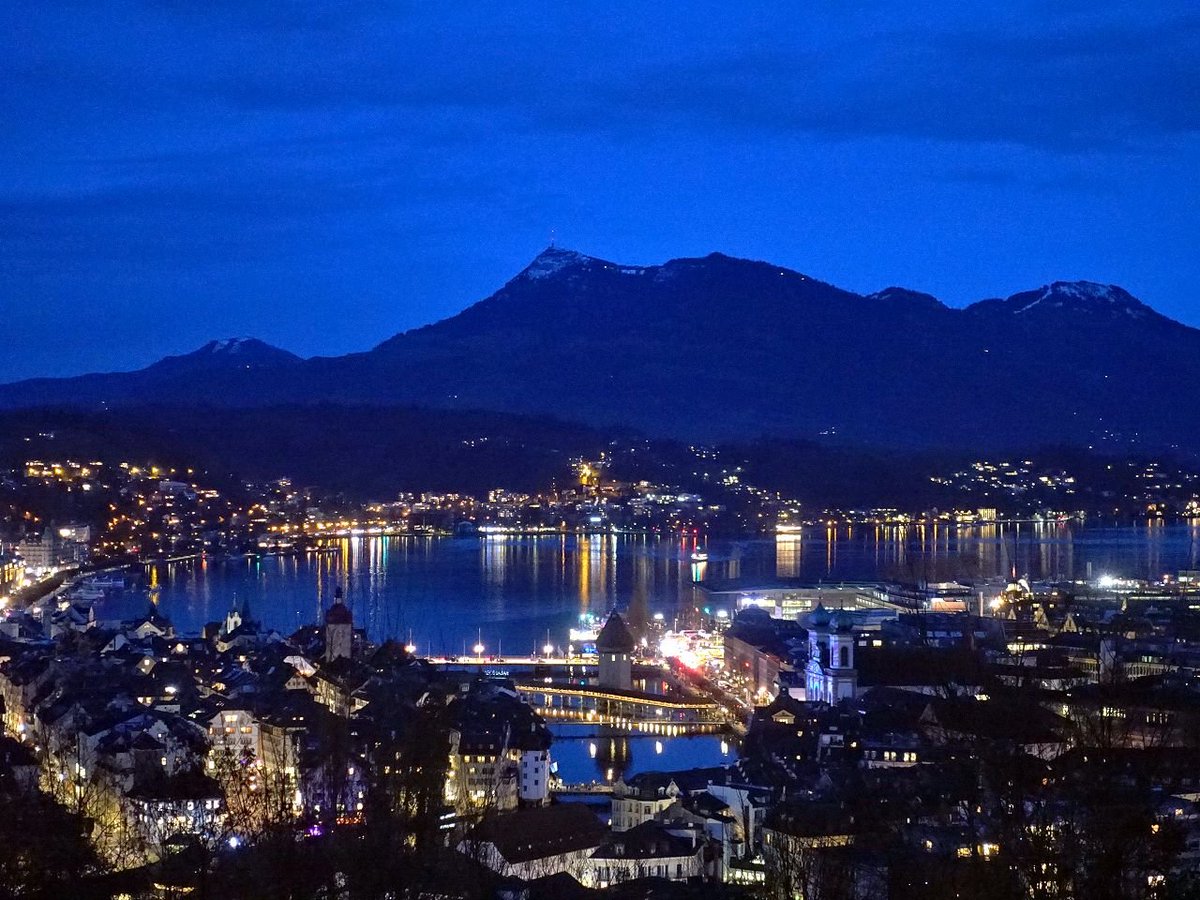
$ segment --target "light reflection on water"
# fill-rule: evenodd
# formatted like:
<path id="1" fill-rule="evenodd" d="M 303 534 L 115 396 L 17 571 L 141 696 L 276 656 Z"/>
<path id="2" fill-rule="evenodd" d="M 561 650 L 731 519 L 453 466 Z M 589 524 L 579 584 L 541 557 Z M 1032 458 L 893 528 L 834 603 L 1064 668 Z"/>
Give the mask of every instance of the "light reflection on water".
<path id="1" fill-rule="evenodd" d="M 638 597 L 669 622 L 691 608 L 695 580 L 727 578 L 829 580 L 995 578 L 1012 574 L 1067 578 L 1106 573 L 1145 578 L 1200 567 L 1200 522 L 1172 525 L 1142 523 L 1123 527 L 1085 528 L 1076 523 L 998 525 L 816 526 L 796 535 L 729 540 L 611 534 L 481 538 L 379 537 L 347 538 L 336 543 L 332 551 L 299 556 L 186 562 L 149 567 L 160 588 L 160 607 L 183 633 L 192 633 L 223 617 L 233 600 L 249 599 L 254 616 L 285 633 L 318 620 L 338 584 L 343 584 L 357 624 L 365 626 L 373 638 L 411 636 L 420 653 L 460 654 L 480 637 L 488 653 L 529 654 L 547 642 L 565 646 L 567 629 L 586 611 L 601 615 Z M 102 617 L 132 616 L 145 611 L 145 593 L 135 593 L 102 606 Z M 708 560 L 693 563 L 691 553 L 702 547 Z"/>
<path id="2" fill-rule="evenodd" d="M 632 776 L 645 771 L 669 771 L 725 765 L 737 759 L 737 746 L 732 737 L 719 735 L 669 736 L 635 735 L 595 726 L 554 723 L 549 726 L 555 737 L 551 751 L 552 757 L 558 766 L 558 774 L 566 783 L 611 782 L 622 776 Z"/>

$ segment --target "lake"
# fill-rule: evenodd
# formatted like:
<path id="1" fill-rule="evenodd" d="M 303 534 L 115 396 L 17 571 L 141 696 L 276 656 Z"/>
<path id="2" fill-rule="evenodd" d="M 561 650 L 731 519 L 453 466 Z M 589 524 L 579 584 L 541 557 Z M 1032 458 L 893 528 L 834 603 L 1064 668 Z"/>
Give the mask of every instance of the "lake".
<path id="1" fill-rule="evenodd" d="M 232 602 L 249 601 L 254 617 L 285 634 L 319 620 L 338 585 L 343 586 L 356 623 L 377 640 L 391 636 L 415 642 L 421 654 L 457 654 L 481 640 L 488 653 L 527 654 L 548 642 L 562 647 L 580 615 L 624 608 L 637 595 L 668 620 L 692 606 L 693 585 L 702 578 L 796 578 L 814 582 L 822 580 L 997 578 L 1014 572 L 1034 578 L 1080 578 L 1105 574 L 1149 578 L 1200 567 L 1200 522 L 1180 524 L 1143 523 L 1117 527 L 1085 527 L 1077 523 L 965 526 L 851 526 L 806 528 L 801 534 L 733 540 L 614 534 L 459 538 L 414 536 L 345 538 L 322 553 L 151 564 L 145 578 L 159 596 L 159 607 L 182 633 L 198 632 L 206 622 L 222 619 Z M 98 611 L 102 618 L 133 617 L 146 609 L 145 590 L 105 601 Z M 692 562 L 691 554 L 700 547 L 709 555 L 706 562 Z"/>

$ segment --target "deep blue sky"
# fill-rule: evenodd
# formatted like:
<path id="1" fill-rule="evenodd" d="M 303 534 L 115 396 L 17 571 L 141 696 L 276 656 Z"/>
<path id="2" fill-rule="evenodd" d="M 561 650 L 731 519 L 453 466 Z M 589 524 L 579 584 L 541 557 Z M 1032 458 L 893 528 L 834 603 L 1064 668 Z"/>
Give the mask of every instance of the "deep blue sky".
<path id="1" fill-rule="evenodd" d="M 1200 12 L 1194 2 L 1088 2 L 752 3 L 427 3 L 378 0 L 6 0 L 0 10 L 0 379 L 134 367 L 214 338 L 249 333 L 307 356 L 364 349 L 398 331 L 445 316 L 492 292 L 544 246 L 553 228 L 561 245 L 622 262 L 649 263 L 715 251 L 771 260 L 863 293 L 895 283 L 930 292 L 955 305 L 1074 277 L 1121 284 L 1168 315 L 1200 326 Z"/>

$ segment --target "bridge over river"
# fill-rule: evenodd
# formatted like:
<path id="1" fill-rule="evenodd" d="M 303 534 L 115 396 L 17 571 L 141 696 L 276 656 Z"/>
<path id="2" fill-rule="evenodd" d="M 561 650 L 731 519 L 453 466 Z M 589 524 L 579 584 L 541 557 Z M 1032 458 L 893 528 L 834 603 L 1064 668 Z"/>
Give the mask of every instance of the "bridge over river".
<path id="1" fill-rule="evenodd" d="M 742 724 L 723 705 L 689 685 L 678 682 L 672 672 L 657 665 L 645 664 L 633 667 L 636 676 L 651 676 L 673 684 L 667 694 L 601 687 L 582 680 L 595 674 L 598 664 L 595 654 L 567 657 L 529 656 L 467 656 L 431 658 L 427 662 L 446 671 L 482 672 L 486 675 L 512 678 L 521 697 L 548 721 L 581 722 L 610 726 L 636 733 L 664 735 L 711 734 Z"/>

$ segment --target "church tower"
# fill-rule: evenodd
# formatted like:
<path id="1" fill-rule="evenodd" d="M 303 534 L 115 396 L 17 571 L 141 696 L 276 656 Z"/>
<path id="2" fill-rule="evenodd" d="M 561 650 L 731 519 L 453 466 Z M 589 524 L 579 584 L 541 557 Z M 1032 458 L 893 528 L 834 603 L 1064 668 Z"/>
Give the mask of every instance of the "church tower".
<path id="1" fill-rule="evenodd" d="M 352 655 L 353 641 L 353 620 L 351 610 L 344 604 L 342 588 L 335 589 L 335 601 L 325 613 L 325 660 L 330 663 L 341 658 L 349 659 Z"/>
<path id="2" fill-rule="evenodd" d="M 243 625 L 250 626 L 254 624 L 251 617 L 249 599 L 244 599 L 240 604 L 235 597 L 225 618 L 222 635 L 227 637 Z"/>
<path id="3" fill-rule="evenodd" d="M 844 699 L 853 699 L 858 693 L 855 647 L 854 621 L 852 616 L 842 610 L 832 614 L 820 604 L 806 618 L 809 637 L 809 659 L 806 666 L 806 699 L 811 702 L 823 702 L 833 705 Z"/>
<path id="4" fill-rule="evenodd" d="M 232 633 L 241 625 L 243 621 L 240 608 L 235 599 L 226 615 L 221 635 L 226 636 Z"/>

